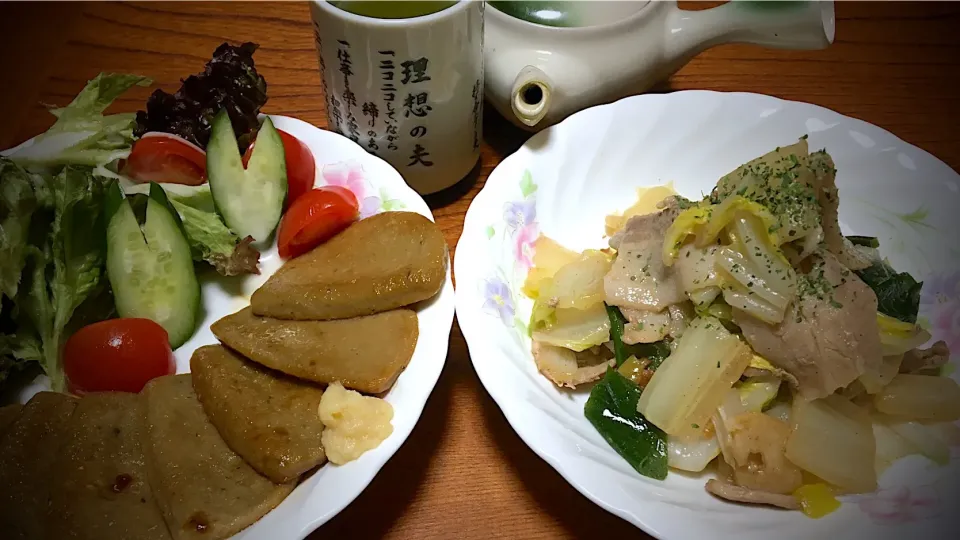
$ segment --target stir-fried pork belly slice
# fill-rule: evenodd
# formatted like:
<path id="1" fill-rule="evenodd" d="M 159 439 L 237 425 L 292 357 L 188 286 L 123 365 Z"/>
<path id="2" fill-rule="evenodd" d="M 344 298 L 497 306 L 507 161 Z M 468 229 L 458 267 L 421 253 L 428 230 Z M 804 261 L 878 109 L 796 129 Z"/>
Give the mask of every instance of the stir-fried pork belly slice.
<path id="1" fill-rule="evenodd" d="M 783 322 L 773 327 L 739 310 L 734 309 L 734 320 L 755 352 L 796 379 L 799 392 L 804 399 L 822 398 L 849 384 L 866 372 L 876 372 L 880 368 L 882 354 L 876 317 L 877 299 L 873 291 L 852 272 L 842 266 L 831 253 L 822 253 L 812 261 L 813 267 L 808 273 L 800 277 L 799 298 L 788 310 Z"/>
<path id="2" fill-rule="evenodd" d="M 626 308 L 660 313 L 669 306 L 686 300 L 675 271 L 663 264 L 661 254 L 665 233 L 679 213 L 679 208 L 670 207 L 658 213 L 631 217 L 627 222 L 620 236 L 612 238 L 609 244 L 619 251 L 616 260 L 604 279 L 605 300 L 608 304 Z"/>

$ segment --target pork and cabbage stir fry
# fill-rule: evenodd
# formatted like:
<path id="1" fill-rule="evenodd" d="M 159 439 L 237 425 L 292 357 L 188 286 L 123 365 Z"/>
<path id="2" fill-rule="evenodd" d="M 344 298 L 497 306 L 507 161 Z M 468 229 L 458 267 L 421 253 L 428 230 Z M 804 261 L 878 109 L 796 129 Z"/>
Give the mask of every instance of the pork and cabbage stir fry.
<path id="1" fill-rule="evenodd" d="M 606 217 L 609 247 L 576 253 L 541 235 L 523 292 L 535 300 L 530 325 L 534 360 L 540 372 L 558 386 L 573 388 L 594 381 L 584 414 L 610 445 L 642 475 L 664 480 L 670 468 L 691 472 L 714 471 L 705 489 L 722 499 L 802 510 L 815 518 L 840 506 L 834 495 L 876 491 L 878 476 L 898 458 L 917 453 L 943 464 L 959 433 L 953 422 L 960 420 L 960 386 L 941 372 L 951 352 L 917 324 L 921 284 L 907 273 L 898 273 L 879 255 L 877 239 L 841 235 L 834 163 L 826 151 L 809 152 L 806 137 L 789 147 L 779 148 L 728 173 L 702 201 L 690 201 L 663 187 L 642 191 L 639 202 L 622 214 Z"/>

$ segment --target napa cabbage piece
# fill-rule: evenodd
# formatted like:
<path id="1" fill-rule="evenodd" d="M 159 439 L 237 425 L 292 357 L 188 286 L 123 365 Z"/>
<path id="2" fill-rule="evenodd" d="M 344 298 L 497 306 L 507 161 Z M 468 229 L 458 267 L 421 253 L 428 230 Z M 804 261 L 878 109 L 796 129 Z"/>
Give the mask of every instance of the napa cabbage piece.
<path id="1" fill-rule="evenodd" d="M 877 321 L 880 332 L 880 341 L 884 356 L 892 356 L 901 355 L 924 344 L 932 338 L 931 334 L 916 324 L 901 321 L 893 317 L 878 312 Z"/>
<path id="2" fill-rule="evenodd" d="M 877 476 L 875 468 L 876 447 L 871 419 L 865 411 L 836 395 L 832 395 L 825 398 L 809 401 L 795 398 L 791 418 L 795 427 L 786 444 L 786 456 L 792 463 L 823 480 L 850 493 L 864 493 L 877 490 Z"/>
<path id="3" fill-rule="evenodd" d="M 521 291 L 528 297 L 535 299 L 539 296 L 540 287 L 555 275 L 560 268 L 577 260 L 580 254 L 564 247 L 555 241 L 541 234 L 533 244 L 534 253 L 532 261 L 533 266 L 528 273 Z"/>
<path id="4" fill-rule="evenodd" d="M 771 405 L 776 398 L 778 394 L 780 383 L 779 379 L 769 379 L 757 377 L 753 377 L 737 383 L 734 386 L 738 393 L 742 403 L 747 411 L 761 412 Z"/>
<path id="5" fill-rule="evenodd" d="M 907 456 L 921 453 L 919 449 L 888 426 L 874 418 L 872 426 L 876 445 L 876 455 L 874 465 L 878 477 L 897 461 L 902 458 Z"/>
<path id="6" fill-rule="evenodd" d="M 574 261 L 559 268 L 550 280 L 543 281 L 539 288 L 538 297 L 558 309 L 587 309 L 603 302 L 605 293 L 603 279 L 612 266 L 612 257 L 599 250 L 586 250 Z"/>
<path id="7" fill-rule="evenodd" d="M 592 347 L 600 345 L 610 340 L 610 322 L 604 305 L 602 302 L 586 309 L 566 308 L 556 309 L 552 307 L 545 316 L 543 309 L 539 312 L 535 309 L 531 327 L 532 332 L 531 337 L 535 341 L 580 352 Z"/>
<path id="8" fill-rule="evenodd" d="M 880 367 L 877 371 L 867 371 L 859 377 L 858 381 L 863 385 L 865 391 L 871 395 L 876 394 L 889 384 L 898 373 L 904 356 L 904 355 L 883 356 Z"/>
<path id="9" fill-rule="evenodd" d="M 720 249 L 717 261 L 724 282 L 723 297 L 727 304 L 740 309 L 769 324 L 777 324 L 782 321 L 787 308 L 797 297 L 797 276 L 794 270 L 776 245 L 771 243 L 759 219 L 747 213 L 738 213 L 727 229 L 732 244 Z"/>
<path id="10" fill-rule="evenodd" d="M 712 245 L 701 248 L 697 247 L 692 244 L 686 244 L 680 248 L 679 254 L 675 264 L 681 287 L 694 304 L 695 307 L 702 307 L 710 304 L 721 293 L 720 288 L 724 283 L 721 276 L 717 270 L 717 261 L 721 246 Z"/>
<path id="11" fill-rule="evenodd" d="M 638 411 L 669 435 L 681 436 L 707 421 L 721 403 L 725 395 L 739 378 L 749 363 L 752 355 L 749 347 L 736 336 L 726 330 L 719 320 L 711 317 L 696 317 L 678 342 L 677 348 L 659 367 L 649 382 L 638 403 Z"/>
<path id="12" fill-rule="evenodd" d="M 742 197 L 765 207 L 777 218 L 775 227 L 784 242 L 793 242 L 810 236 L 821 237 L 821 209 L 819 205 L 816 190 L 817 185 L 816 164 L 812 163 L 806 138 L 802 139 L 792 145 L 778 148 L 743 165 L 720 179 L 710 198 L 713 203 L 721 203 L 732 197 Z"/>
<path id="13" fill-rule="evenodd" d="M 680 249 L 686 242 L 689 236 L 695 236 L 694 245 L 701 248 L 716 243 L 724 229 L 742 212 L 756 216 L 762 224 L 771 245 L 780 246 L 781 240 L 777 233 L 777 220 L 764 206 L 740 196 L 736 195 L 727 198 L 719 204 L 712 204 L 708 202 L 702 202 L 695 206 L 682 211 L 675 219 L 665 234 L 662 255 L 665 266 L 672 266 L 678 257 Z"/>
<path id="14" fill-rule="evenodd" d="M 875 409 L 881 413 L 906 420 L 919 420 L 941 422 L 951 422 L 960 420 L 960 385 L 949 377 L 907 374 L 898 374 L 879 392 L 874 397 L 873 402 Z"/>
<path id="15" fill-rule="evenodd" d="M 667 453 L 670 467 L 691 472 L 702 472 L 709 463 L 721 453 L 721 444 L 719 437 L 722 432 L 729 455 L 732 442 L 730 435 L 730 423 L 734 417 L 749 412 L 760 412 L 776 398 L 780 382 L 757 378 L 750 378 L 745 381 L 736 383 L 733 389 L 729 391 L 721 405 L 711 419 L 707 423 L 678 436 L 667 436 Z"/>
<path id="16" fill-rule="evenodd" d="M 532 310 L 530 326 L 534 340 L 560 347 L 565 347 L 575 351 L 581 351 L 609 340 L 610 324 L 603 302 L 603 277 L 609 271 L 612 260 L 606 253 L 596 250 L 588 250 L 579 255 L 577 259 L 562 266 L 551 276 L 539 282 L 537 297 Z M 558 258 L 567 257 L 562 252 L 558 252 Z"/>
<path id="17" fill-rule="evenodd" d="M 715 434 L 711 433 L 707 435 L 703 430 L 693 430 L 689 433 L 681 436 L 667 436 L 667 455 L 669 467 L 690 472 L 702 472 L 720 453 L 719 443 Z"/>
<path id="18" fill-rule="evenodd" d="M 950 447 L 960 445 L 960 429 L 954 423 L 948 422 L 931 423 L 915 421 L 906 421 L 885 415 L 881 413 L 873 413 L 873 418 L 875 423 L 887 428 L 900 437 L 913 448 L 912 454 L 921 454 L 940 466 L 950 462 Z"/>

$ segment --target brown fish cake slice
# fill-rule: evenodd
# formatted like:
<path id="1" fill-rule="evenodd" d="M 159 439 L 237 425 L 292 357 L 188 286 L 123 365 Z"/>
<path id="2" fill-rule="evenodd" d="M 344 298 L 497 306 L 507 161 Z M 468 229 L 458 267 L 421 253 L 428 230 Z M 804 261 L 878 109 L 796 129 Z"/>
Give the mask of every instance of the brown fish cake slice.
<path id="1" fill-rule="evenodd" d="M 7 428 L 15 422 L 20 415 L 23 407 L 20 403 L 15 403 L 1 407 L 0 408 L 0 438 L 6 432 Z"/>
<path id="2" fill-rule="evenodd" d="M 24 406 L 20 415 L 8 428 L 0 443 L 0 531 L 4 540 L 35 539 L 43 537 L 53 467 L 65 434 L 65 427 L 77 404 L 76 398 L 56 392 L 39 392 Z"/>
<path id="3" fill-rule="evenodd" d="M 434 296 L 441 288 L 445 280 L 448 259 L 447 244 L 440 229 L 426 217 L 412 212 L 385 212 L 358 221 L 334 237 L 305 254 L 287 262 L 252 295 L 251 305 L 256 315 L 295 320 L 318 320 L 341 319 L 378 313 L 413 304 Z"/>
<path id="4" fill-rule="evenodd" d="M 191 371 L 194 389 L 207 415 L 229 447 L 260 473 L 279 484 L 295 480 L 301 475 L 326 461 L 321 441 L 323 426 L 318 415 L 318 408 L 323 391 L 318 387 L 256 364 L 219 345 L 199 347 L 191 357 Z"/>
<path id="5" fill-rule="evenodd" d="M 51 539 L 118 540 L 130 539 L 145 540 L 165 540 L 171 537 L 148 483 L 144 455 L 140 443 L 145 419 L 139 394 L 117 392 L 90 393 L 81 399 L 65 428 L 66 433 L 52 481 L 47 530 L 47 537 Z"/>
<path id="6" fill-rule="evenodd" d="M 258 473 L 228 447 L 206 415 L 193 389 L 190 373 L 153 379 L 145 387 L 141 394 L 146 406 L 145 452 L 150 484 L 172 535 L 176 540 L 218 540 L 227 538 L 251 525 L 279 504 L 293 489 L 294 483 L 278 485 Z"/>
<path id="7" fill-rule="evenodd" d="M 406 309 L 399 309 L 373 315 L 333 321 L 291 321 L 255 316 L 249 307 L 223 318 L 211 325 L 211 331 L 228 347 L 237 351 L 247 358 L 265 366 L 299 378 L 326 384 L 338 381 L 344 386 L 361 392 L 377 394 L 389 390 L 412 357 L 418 338 L 418 321 L 416 312 Z"/>

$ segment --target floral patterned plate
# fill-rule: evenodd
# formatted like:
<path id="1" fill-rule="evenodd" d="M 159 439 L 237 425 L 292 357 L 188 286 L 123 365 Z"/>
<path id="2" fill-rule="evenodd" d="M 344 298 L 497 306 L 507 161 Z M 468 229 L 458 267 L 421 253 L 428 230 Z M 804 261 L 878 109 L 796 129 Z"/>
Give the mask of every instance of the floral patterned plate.
<path id="1" fill-rule="evenodd" d="M 817 106 L 753 94 L 690 91 L 661 95 L 643 95 L 586 110 L 535 136 L 497 167 L 468 210 L 455 261 L 457 315 L 479 378 L 522 439 L 588 499 L 658 537 L 674 539 L 733 537 L 740 539 L 789 538 L 861 538 L 944 537 L 948 525 L 956 525 L 960 486 L 960 448 L 952 448 L 952 462 L 942 468 L 916 455 L 901 460 L 883 475 L 878 493 L 844 499 L 842 509 L 818 521 L 793 512 L 723 503 L 704 492 L 705 477 L 672 472 L 663 483 L 640 476 L 603 440 L 582 414 L 588 390 L 560 390 L 535 370 L 526 324 L 533 303 L 519 291 L 531 264 L 533 242 L 541 232 L 574 250 L 604 246 L 604 216 L 627 208 L 635 201 L 636 189 L 671 182 L 682 195 L 699 198 L 724 174 L 751 159 L 808 134 L 811 150 L 826 148 L 837 164 L 841 222 L 845 232 L 880 237 L 881 251 L 895 267 L 925 281 L 921 316 L 936 338 L 946 340 L 953 351 L 960 351 L 960 252 L 956 239 L 960 217 L 960 176 L 936 158 L 877 127 Z"/>
<path id="2" fill-rule="evenodd" d="M 416 306 L 419 322 L 419 337 L 411 362 L 384 398 L 394 406 L 393 433 L 375 449 L 363 454 L 358 460 L 339 466 L 328 463 L 309 476 L 275 509 L 250 527 L 235 536 L 235 540 L 300 539 L 328 521 L 357 497 L 411 433 L 439 377 L 445 362 L 454 314 L 454 292 L 449 269 L 445 285 L 437 296 Z M 316 185 L 340 185 L 351 189 L 361 202 L 361 216 L 366 217 L 380 212 L 398 210 L 417 212 L 433 220 L 429 207 L 393 167 L 345 137 L 290 117 L 270 115 L 276 127 L 295 136 L 310 148 L 317 166 Z M 175 351 L 178 373 L 189 372 L 190 358 L 197 347 L 218 342 L 209 327 L 211 323 L 248 305 L 250 297 L 282 264 L 274 239 L 269 249 L 261 249 L 260 275 L 225 278 L 210 270 L 200 274 L 203 314 L 195 335 Z M 38 391 L 49 387 L 45 376 L 19 390 L 18 399 L 23 403 Z"/>

